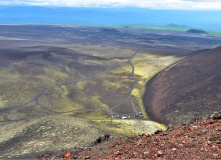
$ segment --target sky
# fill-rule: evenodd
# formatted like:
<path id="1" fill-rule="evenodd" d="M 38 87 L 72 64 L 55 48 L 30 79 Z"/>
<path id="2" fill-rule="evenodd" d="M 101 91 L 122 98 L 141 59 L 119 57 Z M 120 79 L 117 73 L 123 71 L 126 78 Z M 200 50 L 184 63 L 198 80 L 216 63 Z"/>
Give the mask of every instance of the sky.
<path id="1" fill-rule="evenodd" d="M 108 7 L 108 8 L 115 7 L 113 8 L 124 7 L 137 7 L 153 9 L 163 9 L 184 10 L 221 10 L 221 0 L 0 0 L 0 5 L 6 5 L 33 6 L 44 6 L 65 7 L 99 7 L 103 8 Z"/>
<path id="2" fill-rule="evenodd" d="M 207 29 L 221 32 L 221 0 L 0 0 L 0 24 L 68 24 L 101 25 L 166 25 L 170 23 L 174 23 L 180 25 L 187 25 L 196 28 Z"/>

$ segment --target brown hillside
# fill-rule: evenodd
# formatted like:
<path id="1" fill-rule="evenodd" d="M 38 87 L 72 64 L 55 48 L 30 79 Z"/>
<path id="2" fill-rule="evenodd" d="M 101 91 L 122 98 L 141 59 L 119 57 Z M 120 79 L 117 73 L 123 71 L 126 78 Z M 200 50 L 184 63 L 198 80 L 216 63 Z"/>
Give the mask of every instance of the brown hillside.
<path id="1" fill-rule="evenodd" d="M 189 124 L 182 127 L 174 127 L 170 128 L 166 131 L 162 132 L 155 132 L 155 134 L 151 135 L 142 134 L 142 135 L 130 137 L 124 137 L 122 136 L 114 138 L 106 136 L 102 138 L 98 138 L 95 145 L 90 146 L 86 147 L 82 147 L 51 153 L 50 152 L 39 155 L 34 158 L 41 160 L 64 159 L 76 159 L 80 160 L 84 159 L 97 160 L 115 160 L 128 159 L 139 160 L 143 159 L 152 160 L 162 160 L 177 159 L 188 160 L 193 159 L 197 160 L 212 159 L 221 159 L 220 151 L 221 153 L 221 119 L 221 112 L 215 112 L 211 117 L 211 119 L 206 119 L 206 120 Z"/>
<path id="2" fill-rule="evenodd" d="M 152 119 L 165 124 L 176 124 L 187 123 L 191 121 L 194 117 L 198 117 L 207 116 L 216 110 L 221 110 L 221 46 L 214 49 L 207 51 L 201 51 L 201 53 L 186 59 L 175 64 L 167 68 L 158 74 L 149 81 L 146 86 L 146 91 L 144 97 L 144 104 L 148 115 L 152 116 Z"/>

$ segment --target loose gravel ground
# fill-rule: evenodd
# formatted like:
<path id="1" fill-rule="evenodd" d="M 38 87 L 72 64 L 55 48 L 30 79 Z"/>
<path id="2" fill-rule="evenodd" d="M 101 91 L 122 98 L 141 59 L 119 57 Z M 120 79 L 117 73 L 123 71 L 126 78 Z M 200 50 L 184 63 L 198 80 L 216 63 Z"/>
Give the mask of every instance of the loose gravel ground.
<path id="1" fill-rule="evenodd" d="M 61 151 L 54 153 L 46 153 L 35 158 L 43 160 L 44 159 L 106 159 L 110 160 L 113 159 L 117 160 L 124 159 L 152 159 L 164 160 L 169 159 L 187 159 L 185 160 L 194 159 L 198 160 L 207 159 L 221 159 L 221 122 L 220 118 L 221 112 L 217 112 L 218 116 L 209 119 L 203 120 L 185 125 L 179 127 L 171 126 L 165 131 L 156 131 L 155 134 L 149 135 L 144 134 L 136 136 L 130 137 L 124 137 L 122 136 L 114 138 L 108 135 L 98 138 L 95 143 L 89 147 L 82 147 L 76 148 L 66 151 Z"/>

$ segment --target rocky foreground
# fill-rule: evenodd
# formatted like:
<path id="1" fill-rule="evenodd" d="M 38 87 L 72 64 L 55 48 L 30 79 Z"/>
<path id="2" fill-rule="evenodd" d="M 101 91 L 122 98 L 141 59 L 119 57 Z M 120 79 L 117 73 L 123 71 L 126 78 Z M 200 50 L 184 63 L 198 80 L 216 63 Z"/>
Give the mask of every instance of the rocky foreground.
<path id="1" fill-rule="evenodd" d="M 186 125 L 178 127 L 172 125 L 165 131 L 157 131 L 152 135 L 148 135 L 144 134 L 136 136 L 130 137 L 124 137 L 122 136 L 114 138 L 108 135 L 98 138 L 94 144 L 89 147 L 82 147 L 76 148 L 66 151 L 61 151 L 54 153 L 45 153 L 35 158 L 38 159 L 103 159 L 159 159 L 201 159 L 221 159 L 221 111 L 216 112 L 208 118 L 201 120 L 196 120 L 196 121 Z"/>

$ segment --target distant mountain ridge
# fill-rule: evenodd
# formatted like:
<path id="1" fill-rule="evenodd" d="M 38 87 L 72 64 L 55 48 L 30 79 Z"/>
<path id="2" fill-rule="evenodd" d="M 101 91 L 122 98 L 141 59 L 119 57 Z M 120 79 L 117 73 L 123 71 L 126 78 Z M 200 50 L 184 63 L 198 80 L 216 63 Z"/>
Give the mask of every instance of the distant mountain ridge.
<path id="1" fill-rule="evenodd" d="M 200 11 L 196 11 L 162 10 L 154 10 L 142 8 L 87 8 L 81 7 L 77 8 L 65 7 L 50 7 L 16 6 L 0 6 L 0 24 L 69 24 L 102 25 L 161 25 L 167 25 L 167 27 L 178 27 L 185 28 L 189 26 L 197 28 L 207 29 L 217 31 L 221 31 L 221 11 L 212 11 L 208 12 Z M 207 21 L 204 20 L 207 19 Z"/>
<path id="2" fill-rule="evenodd" d="M 203 30 L 195 29 L 190 29 L 186 32 L 191 33 L 198 33 L 203 34 L 207 34 L 209 33 Z"/>
<path id="3" fill-rule="evenodd" d="M 172 23 L 170 23 L 166 25 L 166 27 L 173 28 L 187 29 L 190 29 L 192 27 L 185 25 L 180 25 Z"/>

